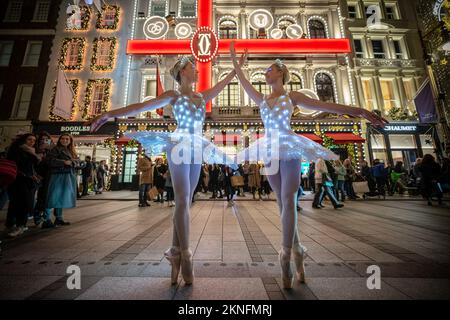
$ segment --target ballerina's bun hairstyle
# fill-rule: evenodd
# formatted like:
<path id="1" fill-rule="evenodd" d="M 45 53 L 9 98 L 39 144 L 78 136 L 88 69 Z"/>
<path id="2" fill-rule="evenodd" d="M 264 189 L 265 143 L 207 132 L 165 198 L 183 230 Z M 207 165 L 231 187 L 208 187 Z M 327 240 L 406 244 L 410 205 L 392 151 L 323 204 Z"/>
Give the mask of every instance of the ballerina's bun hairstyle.
<path id="1" fill-rule="evenodd" d="M 283 84 L 283 85 L 289 82 L 290 80 L 290 75 L 288 70 L 286 66 L 282 63 L 280 59 L 276 59 L 275 62 L 275 64 L 280 71 L 282 71 L 283 75 L 283 80 L 282 78 Z"/>
<path id="2" fill-rule="evenodd" d="M 175 64 L 170 70 L 170 74 L 177 83 L 180 84 L 181 80 L 180 71 L 186 66 L 188 62 L 192 62 L 191 58 L 187 56 L 182 56 Z"/>

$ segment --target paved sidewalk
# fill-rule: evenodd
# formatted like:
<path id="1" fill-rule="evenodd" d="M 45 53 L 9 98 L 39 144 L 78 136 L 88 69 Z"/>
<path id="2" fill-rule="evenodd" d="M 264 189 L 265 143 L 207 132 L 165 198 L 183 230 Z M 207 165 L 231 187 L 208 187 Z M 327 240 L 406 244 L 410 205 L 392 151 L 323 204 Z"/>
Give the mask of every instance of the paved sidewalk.
<path id="1" fill-rule="evenodd" d="M 64 211 L 64 217 L 73 224 L 53 230 L 44 230 L 32 228 L 19 238 L 13 240 L 3 239 L 0 263 L 0 299 L 198 299 L 450 299 L 450 210 L 436 206 L 428 207 L 424 201 L 347 201 L 343 209 L 335 211 L 328 202 L 323 210 L 313 210 L 309 202 L 304 204 L 304 209 L 299 215 L 299 226 L 301 241 L 308 249 L 306 285 L 297 283 L 292 290 L 282 290 L 280 280 L 280 270 L 276 255 L 280 248 L 281 230 L 276 201 L 237 201 L 234 207 L 227 207 L 226 201 L 196 201 L 191 210 L 191 246 L 194 252 L 195 281 L 193 286 L 185 286 L 182 280 L 177 286 L 170 286 L 170 267 L 163 257 L 163 253 L 171 244 L 172 233 L 171 208 L 155 203 L 146 208 L 138 208 L 135 201 L 103 200 L 79 200 L 77 208 Z M 81 290 L 67 290 L 67 266 L 76 264 L 81 268 Z M 367 268 L 370 264 L 381 267 L 381 290 L 367 289 Z M 3 226 L 5 211 L 0 211 L 0 220 Z"/>

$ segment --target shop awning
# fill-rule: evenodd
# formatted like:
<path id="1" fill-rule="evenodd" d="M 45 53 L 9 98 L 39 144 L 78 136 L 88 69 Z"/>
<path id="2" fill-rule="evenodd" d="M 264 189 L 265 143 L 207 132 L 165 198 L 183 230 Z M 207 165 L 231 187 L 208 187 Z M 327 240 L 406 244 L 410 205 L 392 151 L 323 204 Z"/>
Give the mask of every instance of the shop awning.
<path id="1" fill-rule="evenodd" d="M 326 133 L 326 137 L 327 136 L 333 139 L 336 144 L 358 143 L 362 143 L 366 140 L 359 136 L 352 133 Z"/>
<path id="2" fill-rule="evenodd" d="M 300 133 L 299 135 L 303 136 L 317 143 L 320 143 L 320 145 L 323 141 L 323 139 L 315 134 L 313 133 Z"/>

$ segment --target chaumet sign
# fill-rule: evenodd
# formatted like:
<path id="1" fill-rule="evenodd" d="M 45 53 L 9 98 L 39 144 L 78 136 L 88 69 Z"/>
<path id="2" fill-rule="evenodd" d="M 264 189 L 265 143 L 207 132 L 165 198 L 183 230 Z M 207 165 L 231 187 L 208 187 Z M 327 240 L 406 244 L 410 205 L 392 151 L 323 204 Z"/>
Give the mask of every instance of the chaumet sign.
<path id="1" fill-rule="evenodd" d="M 386 131 L 415 131 L 417 130 L 417 126 L 413 125 L 386 125 L 384 129 Z"/>

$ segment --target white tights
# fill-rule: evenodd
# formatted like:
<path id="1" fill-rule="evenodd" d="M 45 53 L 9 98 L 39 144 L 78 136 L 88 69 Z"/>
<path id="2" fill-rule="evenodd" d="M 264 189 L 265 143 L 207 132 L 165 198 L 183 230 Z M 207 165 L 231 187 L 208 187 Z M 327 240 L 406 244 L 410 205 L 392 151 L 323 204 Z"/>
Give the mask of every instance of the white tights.
<path id="1" fill-rule="evenodd" d="M 175 247 L 180 247 L 181 250 L 187 250 L 189 246 L 190 218 L 190 207 L 194 192 L 197 186 L 199 180 L 201 168 L 201 164 L 174 164 L 171 160 L 169 151 L 168 153 L 168 162 L 174 191 L 175 207 L 173 218 L 173 238 L 172 245 Z"/>
<path id="2" fill-rule="evenodd" d="M 301 161 L 297 159 L 294 160 L 279 161 L 279 171 L 274 175 L 268 175 L 267 178 L 272 189 L 276 195 L 281 217 L 282 229 L 282 245 L 287 248 L 292 248 L 293 244 L 299 244 L 299 238 L 297 224 L 298 217 L 297 216 L 297 194 L 300 182 L 300 175 Z"/>

